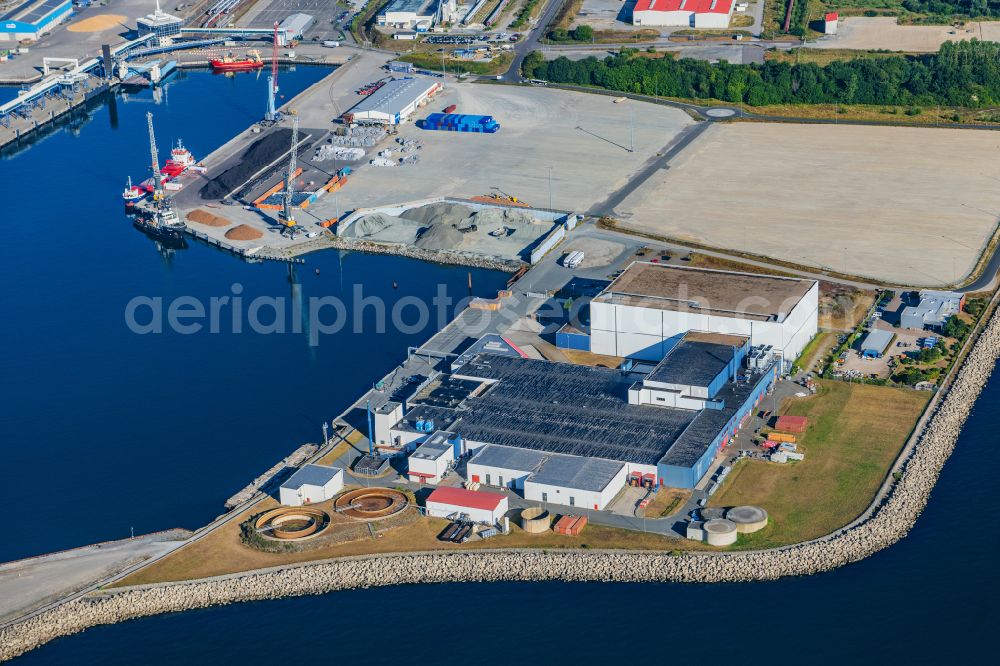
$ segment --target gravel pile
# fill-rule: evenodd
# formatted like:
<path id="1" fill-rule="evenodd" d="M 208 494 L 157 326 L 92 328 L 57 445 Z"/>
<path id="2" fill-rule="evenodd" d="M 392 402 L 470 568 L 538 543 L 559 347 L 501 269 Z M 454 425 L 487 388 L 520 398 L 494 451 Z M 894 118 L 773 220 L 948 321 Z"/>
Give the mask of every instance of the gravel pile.
<path id="1" fill-rule="evenodd" d="M 224 227 L 230 224 L 229 220 L 200 209 L 197 209 L 185 215 L 187 220 L 203 225 L 213 227 Z"/>
<path id="2" fill-rule="evenodd" d="M 432 250 L 437 250 L 460 249 L 466 236 L 454 226 L 443 222 L 438 222 L 422 230 L 419 234 L 415 242 L 415 246 L 421 249 Z"/>
<path id="3" fill-rule="evenodd" d="M 376 127 L 360 127 L 358 128 L 351 128 L 345 135 L 332 137 L 330 141 L 333 145 L 349 147 L 372 147 L 376 145 L 388 135 L 385 129 Z"/>
<path id="4" fill-rule="evenodd" d="M 400 214 L 402 218 L 414 221 L 426 226 L 436 223 L 442 223 L 461 227 L 465 221 L 473 215 L 474 210 L 464 205 L 445 202 L 439 202 L 416 207 L 407 210 Z"/>
<path id="5" fill-rule="evenodd" d="M 260 239 L 263 235 L 259 230 L 244 224 L 241 224 L 225 232 L 225 237 L 230 240 L 245 241 Z"/>
<path id="6" fill-rule="evenodd" d="M 204 200 L 216 200 L 221 199 L 248 180 L 252 175 L 284 153 L 288 152 L 291 142 L 291 129 L 281 128 L 257 140 L 243 153 L 240 159 L 236 164 L 209 181 L 200 191 L 200 197 Z"/>
<path id="7" fill-rule="evenodd" d="M 766 551 L 681 554 L 641 551 L 577 551 L 569 552 L 525 550 L 409 554 L 350 558 L 194 581 L 91 594 L 0 632 L 0 659 L 10 659 L 51 640 L 96 626 L 157 614 L 231 603 L 390 585 L 450 582 L 538 581 L 543 580 L 641 582 L 662 581 L 707 583 L 762 580 L 827 571 L 864 558 L 902 539 L 923 510 L 942 467 L 952 451 L 967 416 L 1000 357 L 1000 315 L 994 313 L 950 389 L 940 401 L 905 462 L 901 477 L 885 498 L 852 525 L 826 537 L 808 543 Z"/>

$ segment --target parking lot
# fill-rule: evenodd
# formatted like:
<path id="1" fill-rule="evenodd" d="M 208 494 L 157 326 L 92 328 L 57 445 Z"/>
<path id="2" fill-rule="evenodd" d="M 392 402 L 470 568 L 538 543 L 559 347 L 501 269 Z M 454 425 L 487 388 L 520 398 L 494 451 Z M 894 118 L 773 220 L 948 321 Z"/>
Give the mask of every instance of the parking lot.
<path id="1" fill-rule="evenodd" d="M 341 38 L 342 25 L 348 21 L 353 12 L 350 4 L 341 0 L 333 2 L 324 0 L 263 0 L 240 20 L 240 25 L 245 27 L 266 28 L 272 27 L 275 22 L 279 23 L 292 14 L 303 13 L 314 17 L 317 22 L 303 35 L 306 40 L 337 40 Z M 336 20 L 342 16 L 342 20 Z"/>

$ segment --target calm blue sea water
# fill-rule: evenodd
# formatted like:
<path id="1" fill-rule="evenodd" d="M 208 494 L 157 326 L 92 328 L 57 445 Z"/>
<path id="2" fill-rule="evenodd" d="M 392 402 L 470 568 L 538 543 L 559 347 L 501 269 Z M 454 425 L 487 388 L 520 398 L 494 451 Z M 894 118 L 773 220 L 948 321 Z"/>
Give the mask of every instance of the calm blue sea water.
<path id="1" fill-rule="evenodd" d="M 161 154 L 179 137 L 196 156 L 204 156 L 263 113 L 266 81 L 249 74 L 228 78 L 192 72 L 165 91 L 163 104 L 152 104 L 149 92 L 93 110 L 90 121 L 47 137 L 13 158 L 0 161 L 0 196 L 5 241 L 0 244 L 3 325 L 0 329 L 0 441 L 4 456 L 0 505 L 49 517 L 22 522 L 17 537 L 0 537 L 0 561 L 111 539 L 178 526 L 195 528 L 223 512 L 223 501 L 300 444 L 321 439 L 321 423 L 337 415 L 375 380 L 404 358 L 407 346 L 422 343 L 434 330 L 355 334 L 350 326 L 310 347 L 306 334 L 234 334 L 226 317 L 219 333 L 135 335 L 125 325 L 125 306 L 137 295 L 163 299 L 163 312 L 177 297 L 230 297 L 238 283 L 246 316 L 250 300 L 263 295 L 285 300 L 287 332 L 291 330 L 292 285 L 285 264 L 250 265 L 199 244 L 164 259 L 152 241 L 128 224 L 120 195 L 127 175 L 146 177 L 149 159 L 145 112 L 153 111 Z M 467 294 L 467 270 L 390 257 L 326 252 L 310 256 L 297 273 L 301 298 L 339 296 L 351 311 L 355 285 L 363 286 L 362 296 L 382 297 L 389 308 L 405 297 L 429 301 L 440 283 L 459 299 Z M 283 94 L 292 96 L 329 72 L 306 67 L 280 74 Z M 477 294 L 493 293 L 505 283 L 505 274 L 473 270 L 472 279 Z M 259 318 L 270 322 L 269 308 Z"/>
<path id="2" fill-rule="evenodd" d="M 0 162 L 0 193 L 5 201 L 45 201 L 31 219 L 3 219 L 8 241 L 0 245 L 0 270 L 6 279 L 0 350 L 2 444 L 7 461 L 0 497 L 6 507 L 37 509 L 51 521 L 17 521 L 18 537 L 0 539 L 0 560 L 106 538 L 173 525 L 196 526 L 215 514 L 227 495 L 305 438 L 315 437 L 319 421 L 334 414 L 423 335 L 342 336 L 310 349 L 301 336 L 213 335 L 137 337 L 123 327 L 123 305 L 136 294 L 222 296 L 238 281 L 248 294 L 282 296 L 290 291 L 284 266 L 246 266 L 207 249 L 193 248 L 164 263 L 150 242 L 123 223 L 116 198 L 125 173 L 138 174 L 145 160 L 142 113 L 153 107 L 162 140 L 181 134 L 199 156 L 229 136 L 230 127 L 218 119 L 229 112 L 249 119 L 256 115 L 255 81 L 216 81 L 196 74 L 171 90 L 167 106 L 119 105 L 120 128 L 111 130 L 105 108 L 79 134 L 54 136 L 13 161 Z M 734 585 L 521 584 L 405 586 L 207 609 L 98 628 L 50 644 L 18 661 L 25 664 L 205 664 L 316 660 L 361 663 L 585 664 L 623 660 L 659 663 L 725 660 L 757 664 L 994 663 L 992 630 L 1000 618 L 995 557 L 1000 540 L 990 521 L 996 502 L 989 457 L 1000 422 L 999 377 L 983 393 L 923 516 L 906 540 L 872 558 L 829 574 L 769 583 Z M 306 295 L 348 294 L 356 281 L 377 294 L 429 296 L 438 281 L 462 295 L 466 271 L 386 258 L 328 253 L 313 257 L 300 278 Z M 477 290 L 486 293 L 503 282 L 498 274 L 473 272 Z M 309 84 L 317 69 L 285 77 L 285 89 Z M 74 178 L 60 181 L 59 163 L 75 164 Z M 203 111 L 197 123 L 178 112 L 196 107 Z M 234 94 L 218 100 L 219 84 L 235 86 Z"/>

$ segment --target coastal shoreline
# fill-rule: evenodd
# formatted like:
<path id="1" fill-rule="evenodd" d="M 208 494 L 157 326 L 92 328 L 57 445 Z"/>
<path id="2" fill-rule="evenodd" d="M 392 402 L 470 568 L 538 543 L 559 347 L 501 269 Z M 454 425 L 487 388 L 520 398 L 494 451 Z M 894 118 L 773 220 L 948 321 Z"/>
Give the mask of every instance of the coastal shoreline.
<path id="1" fill-rule="evenodd" d="M 626 550 L 596 551 L 509 550 L 375 555 L 299 564 L 192 581 L 174 582 L 101 591 L 73 601 L 0 631 L 0 661 L 11 659 L 53 640 L 95 627 L 160 614 L 234 603 L 394 585 L 462 582 L 558 581 L 571 582 L 669 582 L 702 583 L 766 581 L 829 571 L 863 559 L 890 546 L 906 536 L 925 507 L 942 468 L 953 451 L 961 429 L 1000 357 L 1000 311 L 994 311 L 980 332 L 954 380 L 921 429 L 911 450 L 898 462 L 899 478 L 877 497 L 871 509 L 852 524 L 818 540 L 769 550 L 688 554 Z"/>

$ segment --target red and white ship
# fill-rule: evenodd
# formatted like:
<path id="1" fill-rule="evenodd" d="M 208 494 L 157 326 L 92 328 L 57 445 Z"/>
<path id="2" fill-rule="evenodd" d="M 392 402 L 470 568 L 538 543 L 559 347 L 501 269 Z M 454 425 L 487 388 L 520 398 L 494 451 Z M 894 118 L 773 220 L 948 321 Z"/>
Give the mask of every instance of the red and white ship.
<path id="1" fill-rule="evenodd" d="M 190 151 L 183 146 L 182 142 L 178 139 L 177 146 L 171 150 L 171 156 L 160 170 L 161 183 L 166 190 L 180 190 L 182 186 L 178 183 L 171 183 L 188 170 L 197 171 L 204 171 L 203 167 L 197 166 L 195 158 Z M 140 186 L 145 193 L 151 193 L 155 190 L 153 178 L 148 178 Z"/>
<path id="2" fill-rule="evenodd" d="M 132 184 L 131 177 L 128 177 L 127 185 L 122 195 L 126 206 L 133 206 L 138 201 L 144 198 L 147 194 L 146 190 Z"/>
<path id="3" fill-rule="evenodd" d="M 231 55 L 218 59 L 211 59 L 210 63 L 214 71 L 227 72 L 251 71 L 263 68 L 264 63 L 259 52 L 255 50 L 250 50 L 244 57 L 236 57 Z"/>

